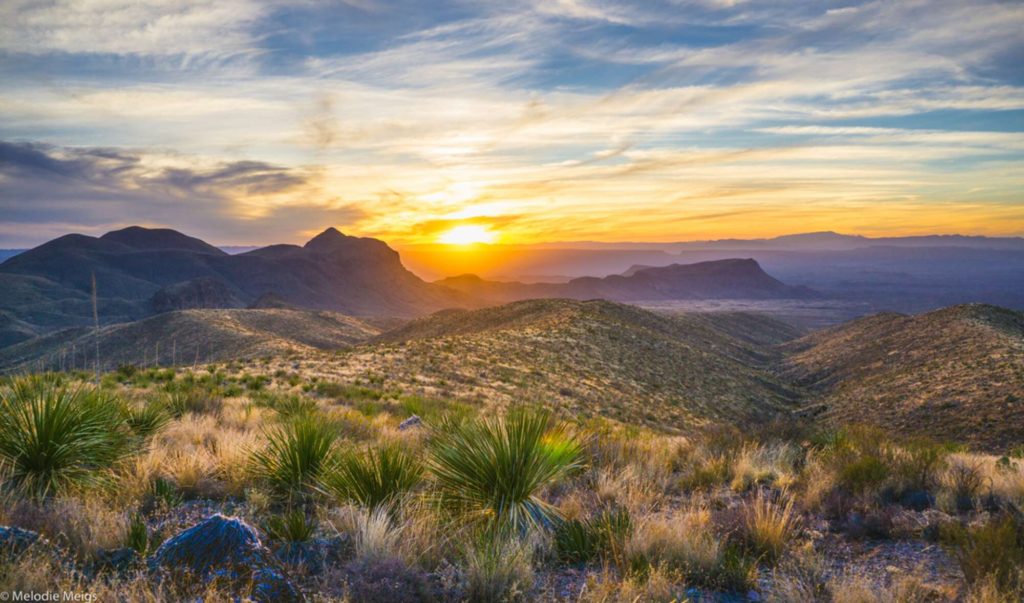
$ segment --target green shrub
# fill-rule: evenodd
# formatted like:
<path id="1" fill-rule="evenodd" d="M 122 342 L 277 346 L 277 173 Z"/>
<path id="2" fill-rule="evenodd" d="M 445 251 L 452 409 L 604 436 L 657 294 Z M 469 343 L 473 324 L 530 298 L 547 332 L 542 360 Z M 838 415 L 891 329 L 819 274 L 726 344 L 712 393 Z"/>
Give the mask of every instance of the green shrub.
<path id="1" fill-rule="evenodd" d="M 557 523 L 555 528 L 553 542 L 556 554 L 560 562 L 567 564 L 587 563 L 598 557 L 598 545 L 596 536 L 589 522 L 573 519 Z"/>
<path id="2" fill-rule="evenodd" d="M 585 563 L 602 558 L 621 565 L 624 561 L 626 544 L 633 532 L 633 522 L 628 510 L 623 508 L 605 510 L 590 519 L 581 521 L 576 519 L 557 522 L 553 540 L 556 554 L 561 562 L 569 564 Z"/>
<path id="3" fill-rule="evenodd" d="M 271 516 L 264 524 L 264 530 L 271 539 L 290 543 L 312 541 L 318 525 L 315 520 L 300 509 L 295 509 L 280 515 Z"/>
<path id="4" fill-rule="evenodd" d="M 132 452 L 136 441 L 125 418 L 122 403 L 113 396 L 88 386 L 65 385 L 51 379 L 36 377 L 15 379 L 10 386 L 0 390 L 0 464 L 5 484 L 37 497 L 45 497 L 73 486 L 95 483 L 102 479 L 105 471 Z"/>
<path id="5" fill-rule="evenodd" d="M 914 439 L 900 444 L 892 454 L 897 488 L 902 491 L 933 491 L 937 486 L 948 455 L 948 451 L 938 444 L 924 439 Z"/>
<path id="6" fill-rule="evenodd" d="M 555 424 L 548 412 L 515 410 L 502 417 L 485 417 L 462 422 L 445 421 L 430 440 L 429 466 L 436 480 L 441 501 L 450 510 L 470 521 L 483 523 L 493 528 L 520 531 L 540 525 L 548 526 L 558 512 L 539 497 L 539 490 L 582 466 L 583 453 L 579 442 L 567 434 L 562 426 Z"/>
<path id="7" fill-rule="evenodd" d="M 422 479 L 423 467 L 420 461 L 399 447 L 393 446 L 380 447 L 361 454 L 349 454 L 342 456 L 338 462 L 325 472 L 320 481 L 322 489 L 327 493 L 345 501 L 353 501 L 373 511 L 381 507 L 391 507 L 403 496 L 415 488 Z"/>
<path id="8" fill-rule="evenodd" d="M 150 551 L 150 541 L 149 532 L 145 520 L 140 516 L 136 515 L 132 519 L 128 526 L 125 545 L 129 548 L 134 549 L 139 555 L 144 556 Z"/>
<path id="9" fill-rule="evenodd" d="M 223 407 L 223 400 L 209 392 L 199 388 L 194 387 L 183 390 L 177 390 L 166 393 L 162 401 L 163 407 L 175 418 L 180 418 L 188 413 L 199 414 L 219 414 Z"/>
<path id="10" fill-rule="evenodd" d="M 1024 526 L 1020 525 L 1013 517 L 1006 516 L 1001 518 L 997 518 L 983 525 L 966 529 L 959 525 L 949 528 L 944 535 L 946 542 L 952 545 L 953 554 L 959 563 L 969 586 L 979 585 L 989 581 L 993 581 L 999 591 L 1009 596 L 1024 596 Z"/>
<path id="11" fill-rule="evenodd" d="M 841 466 L 838 475 L 838 481 L 841 486 L 857 494 L 865 494 L 880 488 L 890 475 L 890 468 L 884 461 L 874 455 L 864 455 Z"/>
<path id="12" fill-rule="evenodd" d="M 170 422 L 171 417 L 164 405 L 158 402 L 149 402 L 137 406 L 125 405 L 125 419 L 132 432 L 141 438 L 147 439 L 159 432 Z"/>
<path id="13" fill-rule="evenodd" d="M 326 468 L 334 462 L 335 454 L 336 428 L 321 417 L 305 415 L 266 431 L 266 447 L 254 452 L 252 458 L 254 473 L 268 484 L 276 494 L 292 499 L 310 494 Z"/>
<path id="14" fill-rule="evenodd" d="M 254 396 L 254 403 L 259 406 L 272 409 L 282 418 L 288 419 L 299 416 L 314 413 L 317 409 L 317 405 L 315 401 L 301 395 L 295 394 L 277 394 L 261 393 Z"/>

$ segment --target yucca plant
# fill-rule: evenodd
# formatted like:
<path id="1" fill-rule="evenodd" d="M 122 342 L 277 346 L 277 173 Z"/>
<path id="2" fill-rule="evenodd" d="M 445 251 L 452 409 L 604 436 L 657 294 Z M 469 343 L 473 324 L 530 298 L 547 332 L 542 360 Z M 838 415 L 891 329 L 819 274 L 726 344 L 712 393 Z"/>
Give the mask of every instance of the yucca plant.
<path id="1" fill-rule="evenodd" d="M 123 412 L 124 405 L 117 399 L 90 386 L 66 384 L 42 377 L 17 378 L 0 392 L 0 466 L 3 470 L 4 484 L 39 498 L 55 494 L 69 487 L 95 483 L 102 478 L 103 472 L 130 453 L 135 440 Z"/>
<path id="2" fill-rule="evenodd" d="M 430 439 L 429 467 L 437 482 L 440 503 L 465 519 L 483 524 L 492 529 L 522 532 L 532 527 L 550 526 L 558 511 L 538 497 L 542 488 L 582 466 L 583 454 L 581 444 L 551 419 L 549 412 L 516 410 L 503 417 L 485 417 L 462 422 L 444 421 Z"/>
<path id="3" fill-rule="evenodd" d="M 343 501 L 351 501 L 372 510 L 384 507 L 391 508 L 404 495 L 416 487 L 422 479 L 423 467 L 420 461 L 398 446 L 386 446 L 379 448 L 371 449 L 361 454 L 347 454 L 325 472 L 320 482 L 322 491 Z"/>
<path id="4" fill-rule="evenodd" d="M 252 464 L 255 474 L 266 482 L 279 495 L 292 499 L 310 494 L 320 479 L 324 470 L 335 462 L 337 432 L 333 425 L 316 416 L 304 415 L 274 428 L 265 433 L 267 442 L 265 448 L 252 452 Z"/>
<path id="5" fill-rule="evenodd" d="M 154 401 L 138 406 L 125 405 L 123 410 L 128 427 L 138 438 L 147 439 L 159 432 L 169 423 L 172 418 L 162 403 Z"/>

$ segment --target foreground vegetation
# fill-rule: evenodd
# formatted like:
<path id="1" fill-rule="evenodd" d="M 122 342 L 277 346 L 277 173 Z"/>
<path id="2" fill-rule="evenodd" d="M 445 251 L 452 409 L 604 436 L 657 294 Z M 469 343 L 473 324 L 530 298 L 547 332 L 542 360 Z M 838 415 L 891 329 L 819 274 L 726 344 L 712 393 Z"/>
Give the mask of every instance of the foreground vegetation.
<path id="1" fill-rule="evenodd" d="M 1019 601 L 1024 595 L 1024 451 L 1010 448 L 1005 456 L 979 455 L 955 445 L 920 439 L 894 439 L 877 430 L 854 426 L 830 430 L 788 422 L 738 428 L 708 425 L 684 437 L 598 419 L 575 420 L 538 407 L 484 408 L 390 390 L 385 378 L 368 374 L 347 382 L 310 381 L 297 373 L 221 364 L 183 372 L 122 367 L 93 386 L 83 374 L 9 379 L 0 389 L 1 524 L 38 532 L 50 542 L 23 550 L 0 548 L 0 591 L 80 591 L 96 593 L 100 600 L 173 601 L 185 596 L 227 601 L 239 595 L 238 586 L 222 581 L 159 580 L 142 561 L 169 538 L 219 511 L 252 524 L 288 575 L 306 596 L 324 601 L 659 601 L 759 599 L 777 601 Z"/>

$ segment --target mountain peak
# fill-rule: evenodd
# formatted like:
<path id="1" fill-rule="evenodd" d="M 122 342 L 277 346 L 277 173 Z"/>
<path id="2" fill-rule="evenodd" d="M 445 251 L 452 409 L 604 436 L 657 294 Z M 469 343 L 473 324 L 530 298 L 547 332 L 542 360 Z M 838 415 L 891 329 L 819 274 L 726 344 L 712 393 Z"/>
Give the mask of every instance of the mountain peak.
<path id="1" fill-rule="evenodd" d="M 306 249 L 328 249 L 333 247 L 339 243 L 347 241 L 354 238 L 346 235 L 334 227 L 329 227 L 308 241 L 304 246 Z"/>
<path id="2" fill-rule="evenodd" d="M 125 228 L 109 232 L 101 236 L 102 240 L 119 243 L 135 249 L 144 250 L 183 250 L 220 255 L 226 255 L 223 251 L 197 238 L 191 237 L 172 229 L 158 228 L 149 228 L 138 226 L 130 226 Z"/>

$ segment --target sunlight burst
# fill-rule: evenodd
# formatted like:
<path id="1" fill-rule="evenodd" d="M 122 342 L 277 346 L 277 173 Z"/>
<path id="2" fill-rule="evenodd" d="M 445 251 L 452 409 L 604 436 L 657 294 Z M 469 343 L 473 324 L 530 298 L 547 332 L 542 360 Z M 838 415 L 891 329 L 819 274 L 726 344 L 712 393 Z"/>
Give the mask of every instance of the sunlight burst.
<path id="1" fill-rule="evenodd" d="M 495 241 L 497 235 L 486 227 L 477 225 L 461 225 L 452 228 L 442 234 L 438 238 L 438 242 L 443 244 L 464 245 L 483 243 L 491 243 Z"/>

